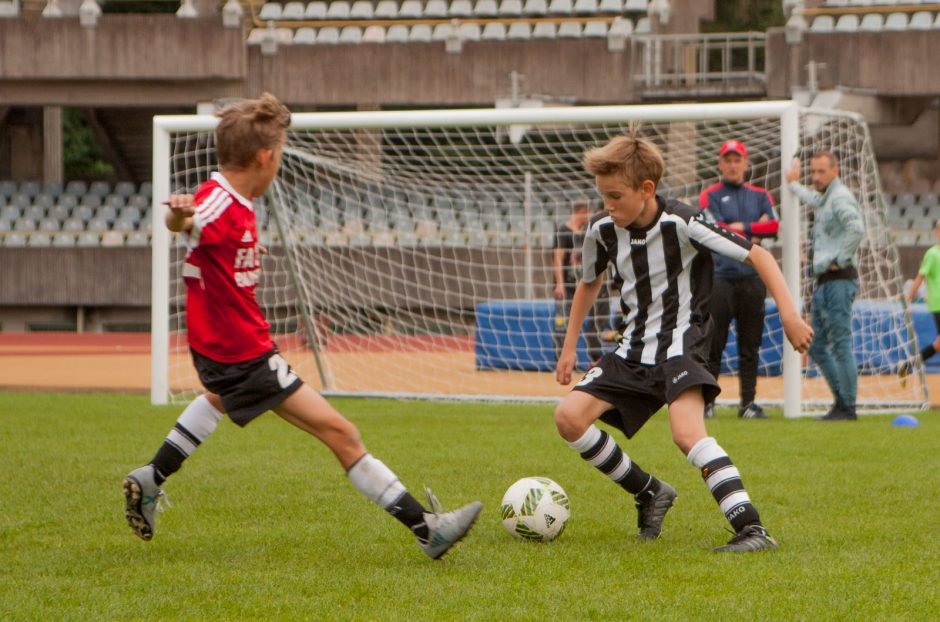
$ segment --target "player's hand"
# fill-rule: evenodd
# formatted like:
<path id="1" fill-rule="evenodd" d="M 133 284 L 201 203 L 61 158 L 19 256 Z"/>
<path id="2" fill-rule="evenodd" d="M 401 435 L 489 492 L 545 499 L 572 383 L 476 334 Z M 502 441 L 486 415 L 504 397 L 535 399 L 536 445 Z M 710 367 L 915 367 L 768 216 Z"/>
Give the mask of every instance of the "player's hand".
<path id="1" fill-rule="evenodd" d="M 561 284 L 555 285 L 554 294 L 555 299 L 559 300 L 563 300 L 565 297 L 564 286 Z"/>
<path id="2" fill-rule="evenodd" d="M 798 180 L 800 178 L 801 164 L 799 158 L 794 158 L 791 163 L 790 167 L 785 173 L 785 177 L 787 181 L 791 183 Z"/>
<path id="3" fill-rule="evenodd" d="M 795 315 L 783 320 L 784 329 L 787 337 L 794 349 L 801 353 L 805 353 L 811 345 L 814 336 L 814 332 L 810 325 L 801 317 Z"/>
<path id="4" fill-rule="evenodd" d="M 569 352 L 563 349 L 556 366 L 556 379 L 560 385 L 567 385 L 571 382 L 572 374 L 576 361 L 576 352 Z"/>
<path id="5" fill-rule="evenodd" d="M 195 211 L 195 206 L 194 195 L 190 194 L 172 194 L 169 199 L 163 203 L 177 216 L 184 218 L 192 216 Z"/>
<path id="6" fill-rule="evenodd" d="M 268 248 L 260 243 L 256 245 L 259 255 L 264 255 L 268 254 Z"/>

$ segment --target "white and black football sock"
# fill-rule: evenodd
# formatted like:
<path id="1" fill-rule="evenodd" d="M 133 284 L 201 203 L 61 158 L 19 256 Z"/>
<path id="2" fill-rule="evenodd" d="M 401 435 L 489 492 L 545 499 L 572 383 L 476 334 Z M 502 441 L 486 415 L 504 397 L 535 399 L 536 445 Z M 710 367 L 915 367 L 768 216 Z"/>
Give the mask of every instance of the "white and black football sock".
<path id="1" fill-rule="evenodd" d="M 347 475 L 351 483 L 367 497 L 409 528 L 421 541 L 427 541 L 428 531 L 424 517 L 425 509 L 407 490 L 394 473 L 381 461 L 366 453 L 348 469 Z"/>
<path id="2" fill-rule="evenodd" d="M 736 532 L 751 524 L 761 525 L 760 518 L 745 489 L 738 470 L 726 452 L 719 446 L 713 437 L 705 437 L 695 444 L 688 454 L 688 461 L 701 470 L 702 475 L 720 508 Z"/>
<path id="3" fill-rule="evenodd" d="M 214 408 L 206 397 L 202 395 L 191 402 L 183 412 L 159 449 L 151 462 L 155 469 L 155 478 L 157 485 L 161 485 L 168 477 L 180 469 L 184 460 L 195 451 L 198 446 L 210 435 L 214 432 L 223 414 Z"/>
<path id="4" fill-rule="evenodd" d="M 609 434 L 592 424 L 579 440 L 567 443 L 571 448 L 578 452 L 583 459 L 606 475 L 625 490 L 635 495 L 649 491 L 656 492 L 659 488 L 659 481 L 644 471 L 626 455 Z"/>

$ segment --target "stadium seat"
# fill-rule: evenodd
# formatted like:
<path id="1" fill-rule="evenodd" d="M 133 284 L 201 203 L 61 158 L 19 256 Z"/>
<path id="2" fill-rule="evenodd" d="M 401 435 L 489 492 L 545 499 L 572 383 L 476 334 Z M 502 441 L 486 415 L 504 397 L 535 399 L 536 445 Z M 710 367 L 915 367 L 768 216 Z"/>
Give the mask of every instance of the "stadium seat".
<path id="1" fill-rule="evenodd" d="M 76 244 L 76 235 L 72 233 L 57 233 L 52 240 L 52 246 L 57 247 L 74 247 Z"/>
<path id="2" fill-rule="evenodd" d="M 9 247 L 25 247 L 27 244 L 27 237 L 23 233 L 17 232 L 11 232 L 4 235 L 3 240 L 4 246 Z"/>
<path id="3" fill-rule="evenodd" d="M 526 23 L 517 23 L 511 23 L 507 33 L 507 39 L 514 40 L 527 40 L 532 38 L 530 25 Z"/>
<path id="4" fill-rule="evenodd" d="M 467 41 L 479 41 L 481 38 L 481 28 L 479 24 L 465 24 L 460 25 L 458 32 L 462 40 Z"/>
<path id="5" fill-rule="evenodd" d="M 932 25 L 932 17 L 930 13 L 926 11 L 919 11 L 912 14 L 908 26 L 909 29 L 914 30 L 924 30 L 931 29 Z M 937 17 L 940 17 L 939 13 Z"/>
<path id="6" fill-rule="evenodd" d="M 304 19 L 309 20 L 322 20 L 326 19 L 327 13 L 327 3 L 320 0 L 317 0 L 310 2 L 306 5 L 304 13 Z"/>
<path id="7" fill-rule="evenodd" d="M 102 181 L 93 181 L 89 188 L 89 193 L 95 195 L 102 198 L 110 194 L 110 186 L 108 182 Z"/>
<path id="8" fill-rule="evenodd" d="M 36 223 L 34 220 L 22 217 L 13 222 L 13 230 L 21 232 L 30 232 L 36 230 Z"/>
<path id="9" fill-rule="evenodd" d="M 12 222 L 21 217 L 22 211 L 18 206 L 8 205 L 0 209 L 0 218 L 7 221 Z"/>
<path id="10" fill-rule="evenodd" d="M 127 198 L 135 194 L 135 186 L 133 182 L 127 181 L 123 181 L 117 183 L 112 194 L 119 196 L 126 201 Z"/>
<path id="11" fill-rule="evenodd" d="M 452 17 L 472 17 L 473 13 L 471 0 L 452 0 L 449 11 L 449 15 Z"/>
<path id="12" fill-rule="evenodd" d="M 9 204 L 16 206 L 22 209 L 28 208 L 32 203 L 31 197 L 22 193 L 18 192 L 9 197 Z"/>
<path id="13" fill-rule="evenodd" d="M 860 25 L 860 30 L 865 31 L 880 31 L 884 29 L 884 17 L 880 14 L 866 14 L 862 19 Z"/>
<path id="14" fill-rule="evenodd" d="M 555 38 L 557 33 L 557 28 L 555 23 L 539 22 L 534 25 L 532 31 L 532 38 Z"/>
<path id="15" fill-rule="evenodd" d="M 120 209 L 124 207 L 126 203 L 125 199 L 122 195 L 112 194 L 104 198 L 104 205 L 112 207 L 115 209 Z"/>
<path id="16" fill-rule="evenodd" d="M 328 5 L 327 14 L 327 19 L 334 20 L 345 20 L 350 18 L 350 4 L 345 0 L 334 0 Z"/>
<path id="17" fill-rule="evenodd" d="M 102 197 L 98 195 L 89 192 L 89 193 L 83 196 L 80 202 L 81 204 L 86 205 L 93 208 L 96 208 L 102 205 Z"/>
<path id="18" fill-rule="evenodd" d="M 65 189 L 65 194 L 77 197 L 81 197 L 87 193 L 88 189 L 86 182 L 77 180 L 67 182 Z"/>
<path id="19" fill-rule="evenodd" d="M 497 17 L 498 13 L 498 8 L 496 0 L 476 0 L 473 10 L 474 17 Z"/>
<path id="20" fill-rule="evenodd" d="M 77 218 L 69 218 L 62 222 L 62 230 L 69 232 L 79 232 L 84 230 L 85 226 L 83 221 Z"/>
<path id="21" fill-rule="evenodd" d="M 629 12 L 639 12 L 646 13 L 648 9 L 648 4 L 649 0 L 625 0 L 624 7 L 624 11 Z"/>
<path id="22" fill-rule="evenodd" d="M 58 182 L 45 182 L 42 186 L 41 193 L 45 194 L 57 199 L 63 192 L 63 187 L 62 183 Z"/>
<path id="23" fill-rule="evenodd" d="M 377 19 L 394 19 L 398 17 L 398 4 L 393 0 L 380 0 L 376 6 L 374 12 L 374 17 Z"/>
<path id="24" fill-rule="evenodd" d="M 150 236 L 144 232 L 137 231 L 128 233 L 125 242 L 125 246 L 136 247 L 145 247 L 150 245 Z"/>
<path id="25" fill-rule="evenodd" d="M 383 26 L 375 25 L 371 25 L 366 27 L 361 38 L 363 43 L 385 43 L 385 29 Z"/>
<path id="26" fill-rule="evenodd" d="M 557 35 L 560 38 L 581 38 L 581 24 L 576 22 L 564 22 L 559 25 Z"/>
<path id="27" fill-rule="evenodd" d="M 526 0 L 523 7 L 523 14 L 527 16 L 542 16 L 546 15 L 548 11 L 547 0 Z"/>
<path id="28" fill-rule="evenodd" d="M 423 14 L 424 18 L 441 19 L 448 17 L 448 8 L 446 0 L 428 0 L 424 7 Z"/>
<path id="29" fill-rule="evenodd" d="M 810 27 L 810 32 L 831 32 L 834 28 L 834 18 L 830 15 L 821 15 L 814 18 Z"/>
<path id="30" fill-rule="evenodd" d="M 301 20 L 305 19 L 305 10 L 306 8 L 303 2 L 295 1 L 285 3 L 282 9 L 281 20 Z"/>
<path id="31" fill-rule="evenodd" d="M 100 244 L 103 247 L 116 247 L 123 246 L 125 237 L 123 233 L 119 231 L 112 231 L 103 232 L 101 237 Z"/>
<path id="32" fill-rule="evenodd" d="M 584 24 L 584 29 L 582 33 L 582 37 L 589 38 L 598 37 L 602 38 L 607 36 L 608 26 L 606 22 L 588 22 Z"/>
<path id="33" fill-rule="evenodd" d="M 353 19 L 372 19 L 374 14 L 373 4 L 367 0 L 355 0 L 350 9 L 350 17 Z"/>
<path id="34" fill-rule="evenodd" d="M 335 44 L 339 43 L 339 29 L 335 27 L 323 27 L 318 30 L 316 37 L 316 42 L 319 44 Z"/>
<path id="35" fill-rule="evenodd" d="M 303 27 L 296 29 L 293 40 L 293 44 L 298 45 L 308 45 L 316 43 L 316 29 L 309 27 Z"/>
<path id="36" fill-rule="evenodd" d="M 905 13 L 896 12 L 888 15 L 884 24 L 884 30 L 893 31 L 900 31 L 907 30 L 908 26 L 908 15 Z"/>
<path id="37" fill-rule="evenodd" d="M 505 24 L 489 22 L 485 25 L 481 34 L 481 40 L 505 40 L 507 36 L 507 33 Z"/>
<path id="38" fill-rule="evenodd" d="M 137 230 L 137 223 L 134 221 L 122 219 L 117 219 L 112 226 L 112 230 L 124 232 L 129 232 Z"/>
<path id="39" fill-rule="evenodd" d="M 848 14 L 844 15 L 841 15 L 836 23 L 834 28 L 836 32 L 857 32 L 859 25 L 859 19 L 858 15 L 852 14 Z"/>
<path id="40" fill-rule="evenodd" d="M 138 194 L 142 195 L 148 198 L 148 202 L 152 195 L 152 182 L 146 181 L 141 183 Z"/>
<path id="41" fill-rule="evenodd" d="M 83 247 L 95 247 L 99 246 L 100 240 L 100 236 L 97 232 L 87 231 L 79 234 L 76 240 L 76 246 Z"/>
<path id="42" fill-rule="evenodd" d="M 56 219 L 52 218 L 44 218 L 38 221 L 38 230 L 48 232 L 55 232 L 60 230 L 60 221 Z"/>
<path id="43" fill-rule="evenodd" d="M 46 232 L 35 232 L 30 235 L 28 239 L 28 246 L 33 247 L 50 247 L 52 244 L 52 238 L 50 234 Z"/>
<path id="44" fill-rule="evenodd" d="M 8 198 L 15 194 L 17 190 L 17 186 L 15 182 L 11 181 L 2 181 L 0 184 L 0 195 Z"/>
<path id="45" fill-rule="evenodd" d="M 431 26 L 424 24 L 419 24 L 411 27 L 409 34 L 409 42 L 431 42 Z"/>
<path id="46" fill-rule="evenodd" d="M 408 27 L 403 25 L 392 25 L 387 30 L 385 39 L 386 43 L 390 43 L 394 42 L 401 43 L 408 41 Z"/>
<path id="47" fill-rule="evenodd" d="M 61 223 L 68 219 L 70 212 L 69 208 L 61 204 L 57 204 L 50 209 L 47 213 L 49 217 L 54 219 Z"/>
<path id="48" fill-rule="evenodd" d="M 522 15 L 523 7 L 522 0 L 501 0 L 498 9 L 498 15 L 501 17 L 513 17 Z"/>
<path id="49" fill-rule="evenodd" d="M 548 12 L 549 14 L 560 15 L 570 15 L 573 11 L 572 0 L 551 0 L 549 5 Z"/>
<path id="50" fill-rule="evenodd" d="M 420 19 L 422 16 L 423 8 L 421 2 L 418 0 L 404 0 L 399 8 L 398 16 L 402 19 Z"/>
<path id="51" fill-rule="evenodd" d="M 111 205 L 103 205 L 96 210 L 95 214 L 95 218 L 106 220 L 108 222 L 113 222 L 117 217 L 117 208 Z"/>
<path id="52" fill-rule="evenodd" d="M 95 217 L 90 220 L 87 224 L 87 230 L 94 232 L 101 232 L 109 230 L 109 222 L 106 220 L 101 218 Z"/>
<path id="53" fill-rule="evenodd" d="M 650 21 L 648 17 L 642 17 L 637 20 L 634 29 L 634 34 L 649 34 L 651 31 Z"/>
<path id="54" fill-rule="evenodd" d="M 359 44 L 362 40 L 362 28 L 358 26 L 347 26 L 342 28 L 339 37 L 339 43 L 350 44 Z"/>
<path id="55" fill-rule="evenodd" d="M 434 26 L 431 37 L 433 41 L 445 41 L 451 34 L 454 30 L 452 24 L 438 24 Z"/>
<path id="56" fill-rule="evenodd" d="M 623 0 L 600 0 L 598 8 L 598 12 L 604 14 L 614 14 L 618 15 L 622 13 L 624 9 L 623 4 Z"/>
<path id="57" fill-rule="evenodd" d="M 281 19 L 282 7 L 280 3 L 266 2 L 262 6 L 257 17 L 261 20 L 266 21 L 275 21 Z"/>
<path id="58" fill-rule="evenodd" d="M 598 0 L 575 0 L 573 11 L 576 15 L 585 16 L 595 15 L 598 11 Z"/>
<path id="59" fill-rule="evenodd" d="M 38 195 L 40 192 L 41 187 L 39 182 L 33 181 L 26 181 L 21 184 L 19 188 L 19 193 L 27 196 L 31 199 Z"/>
<path id="60" fill-rule="evenodd" d="M 55 198 L 52 196 L 41 192 L 33 198 L 33 205 L 41 208 L 47 210 L 54 206 L 55 202 Z"/>
<path id="61" fill-rule="evenodd" d="M 81 222 L 86 223 L 94 217 L 95 209 L 91 206 L 83 204 L 73 209 L 72 213 L 72 217 L 80 220 Z"/>
<path id="62" fill-rule="evenodd" d="M 30 220 L 37 221 L 45 217 L 45 209 L 39 206 L 35 205 L 31 205 L 26 207 L 22 214 L 22 218 Z"/>

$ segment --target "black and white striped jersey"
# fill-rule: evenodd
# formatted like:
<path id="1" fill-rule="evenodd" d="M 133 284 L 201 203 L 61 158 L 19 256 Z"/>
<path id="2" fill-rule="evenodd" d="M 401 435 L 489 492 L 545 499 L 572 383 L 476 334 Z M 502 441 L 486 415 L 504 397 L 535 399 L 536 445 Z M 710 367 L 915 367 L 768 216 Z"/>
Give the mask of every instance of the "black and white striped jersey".
<path id="1" fill-rule="evenodd" d="M 706 220 L 701 211 L 674 200 L 666 200 L 657 195 L 658 212 L 654 221 L 645 228 L 617 227 L 606 211 L 594 217 L 585 235 L 582 258 L 583 280 L 590 283 L 603 274 L 610 263 L 614 269 L 614 283 L 620 284 L 620 304 L 625 323 L 624 338 L 616 353 L 628 361 L 647 365 L 654 365 L 687 353 L 686 335 L 691 327 L 702 327 L 706 317 L 713 276 L 712 251 L 739 261 L 745 261 L 752 246 L 749 240 Z"/>

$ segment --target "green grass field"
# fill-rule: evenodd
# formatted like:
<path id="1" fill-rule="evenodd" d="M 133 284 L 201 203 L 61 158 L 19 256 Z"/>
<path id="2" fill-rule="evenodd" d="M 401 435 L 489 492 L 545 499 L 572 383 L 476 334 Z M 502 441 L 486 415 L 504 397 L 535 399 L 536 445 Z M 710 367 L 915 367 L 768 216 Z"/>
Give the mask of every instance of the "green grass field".
<path id="1" fill-rule="evenodd" d="M 470 536 L 440 562 L 425 558 L 404 528 L 356 492 L 325 447 L 268 413 L 243 431 L 226 420 L 165 487 L 174 506 L 159 518 L 155 539 L 147 544 L 133 537 L 123 518 L 122 477 L 151 457 L 181 409 L 151 407 L 143 396 L 4 393 L 0 403 L 0 620 L 552 620 L 940 620 L 938 414 L 922 414 L 919 429 L 890 427 L 890 417 L 870 417 L 853 424 L 801 420 L 739 421 L 731 411 L 720 412 L 709 428 L 740 467 L 750 493 L 781 547 L 777 552 L 719 557 L 710 550 L 728 539 L 725 522 L 700 477 L 671 442 L 666 418 L 659 414 L 632 442 L 616 439 L 643 467 L 675 485 L 680 495 L 658 542 L 637 543 L 632 499 L 570 451 L 556 435 L 549 406 L 457 404 L 337 399 L 336 406 L 358 425 L 371 452 L 391 466 L 417 497 L 426 483 L 448 508 L 479 498 L 486 508 Z M 547 475 L 566 487 L 573 513 L 563 537 L 548 545 L 513 540 L 500 525 L 497 506 L 505 489 L 520 476 Z"/>

